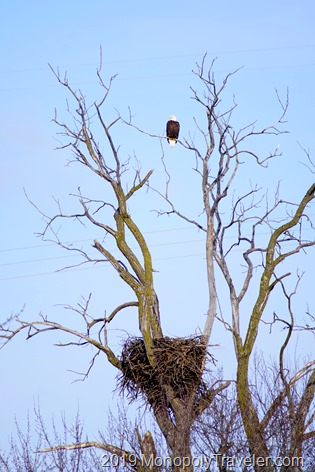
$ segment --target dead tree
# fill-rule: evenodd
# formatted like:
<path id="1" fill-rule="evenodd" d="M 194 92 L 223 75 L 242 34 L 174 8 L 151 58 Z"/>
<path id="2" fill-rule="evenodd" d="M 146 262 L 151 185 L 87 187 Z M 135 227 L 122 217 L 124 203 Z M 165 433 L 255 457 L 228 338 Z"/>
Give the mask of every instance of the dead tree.
<path id="1" fill-rule="evenodd" d="M 192 425 L 213 402 L 217 394 L 229 386 L 230 381 L 221 381 L 212 385 L 206 383 L 203 376 L 207 362 L 213 360 L 208 350 L 214 321 L 223 323 L 233 342 L 237 361 L 236 384 L 237 399 L 250 453 L 255 457 L 266 458 L 272 456 L 266 432 L 272 418 L 285 403 L 290 409 L 291 438 L 287 454 L 300 454 L 306 439 L 315 436 L 315 432 L 308 429 L 314 395 L 314 360 L 288 377 L 285 365 L 285 352 L 290 336 L 279 349 L 279 373 L 282 384 L 281 390 L 268 407 L 264 417 L 254 400 L 249 378 L 250 360 L 255 347 L 261 321 L 272 291 L 279 288 L 287 304 L 289 334 L 297 327 L 290 301 L 294 294 L 287 291 L 284 281 L 290 274 L 281 272 L 281 263 L 315 244 L 314 238 L 304 239 L 304 225 L 313 230 L 308 209 L 314 198 L 315 184 L 304 190 L 299 202 L 285 202 L 277 195 L 271 205 L 269 201 L 263 214 L 258 213 L 259 189 L 254 187 L 234 198 L 233 190 L 241 166 L 248 159 L 254 160 L 259 169 L 266 167 L 269 160 L 278 156 L 278 149 L 265 156 L 259 156 L 247 146 L 251 138 L 257 139 L 280 134 L 288 102 L 282 103 L 279 97 L 280 117 L 272 124 L 260 129 L 254 123 L 235 131 L 232 120 L 236 104 L 221 111 L 222 96 L 233 73 L 229 74 L 218 87 L 213 75 L 213 65 L 205 72 L 205 58 L 195 73 L 204 90 L 203 94 L 192 88 L 193 99 L 203 108 L 206 126 L 196 125 L 203 139 L 204 148 L 196 145 L 192 139 L 183 139 L 180 143 L 184 152 L 193 156 L 195 172 L 200 176 L 203 212 L 200 218 L 184 214 L 170 198 L 168 190 L 173 181 L 162 158 L 167 178 L 165 190 L 154 189 L 170 207 L 161 213 L 174 214 L 195 226 L 204 233 L 209 300 L 205 325 L 201 335 L 183 339 L 165 337 L 162 332 L 158 298 L 154 288 L 152 257 L 148 245 L 129 208 L 135 194 L 150 184 L 149 180 L 154 170 L 148 170 L 143 177 L 140 169 L 130 170 L 129 162 L 121 160 L 119 147 L 113 137 L 113 129 L 120 124 L 136 127 L 131 120 L 125 120 L 120 116 L 107 123 L 103 112 L 113 79 L 106 86 L 98 69 L 97 74 L 104 93 L 100 101 L 89 106 L 84 95 L 72 88 L 67 79 L 54 72 L 57 79 L 74 100 L 75 106 L 71 124 L 54 119 L 66 141 L 63 147 L 72 151 L 75 161 L 97 176 L 111 192 L 112 198 L 107 200 L 93 200 L 78 193 L 81 211 L 67 215 L 61 210 L 53 217 L 44 216 L 46 223 L 42 236 L 47 239 L 50 230 L 57 243 L 69 250 L 74 250 L 60 241 L 54 225 L 58 220 L 73 219 L 89 223 L 104 232 L 104 240 L 94 240 L 95 257 L 78 248 L 85 263 L 109 262 L 134 295 L 134 299 L 117 306 L 108 317 L 93 317 L 89 311 L 89 299 L 77 311 L 84 321 L 84 330 L 80 331 L 53 321 L 44 316 L 34 321 L 26 321 L 17 317 L 1 327 L 1 336 L 6 344 L 22 331 L 26 331 L 28 339 L 48 331 L 64 331 L 75 338 L 73 344 L 94 346 L 97 355 L 102 352 L 120 373 L 119 384 L 133 399 L 141 395 L 152 410 L 170 452 L 171 464 L 175 470 L 183 470 L 183 464 L 172 462 L 175 457 L 186 458 L 185 472 L 193 471 L 190 435 Z M 110 348 L 107 338 L 107 326 L 119 313 L 132 308 L 137 310 L 140 336 L 127 339 L 121 354 L 117 354 Z M 93 447 L 98 447 L 120 455 L 128 462 L 129 452 L 114 445 L 87 442 L 82 444 L 57 445 L 53 450 Z M 258 277 L 259 281 L 244 339 L 239 324 L 244 323 L 243 300 Z M 217 284 L 218 274 L 224 281 L 229 300 L 230 316 L 221 314 Z M 230 265 L 230 257 L 236 248 L 240 249 L 245 269 L 235 282 Z M 152 436 L 149 432 L 139 440 L 143 457 L 153 456 L 155 450 Z M 305 375 L 308 380 L 298 402 L 290 402 L 292 388 Z M 268 229 L 270 236 L 263 246 L 258 240 L 257 230 L 264 226 Z M 95 121 L 109 147 L 103 151 L 94 131 Z M 274 463 L 254 463 L 255 472 L 274 470 Z M 120 255 L 115 257 L 106 244 L 108 237 L 114 241 Z M 134 466 L 144 471 L 140 456 Z M 280 223 L 274 215 L 279 212 L 283 215 Z M 167 138 L 146 133 L 162 141 Z M 132 250 L 130 239 L 138 246 Z M 98 336 L 90 334 L 97 328 Z M 106 218 L 100 217 L 106 209 Z"/>
<path id="2" fill-rule="evenodd" d="M 258 130 L 255 122 L 238 130 L 234 129 L 232 119 L 236 103 L 222 110 L 222 95 L 233 73 L 227 75 L 219 86 L 215 81 L 212 64 L 209 70 L 205 70 L 205 58 L 201 65 L 197 67 L 196 74 L 204 86 L 203 94 L 192 88 L 193 98 L 203 107 L 207 121 L 206 127 L 196 124 L 204 143 L 204 150 L 197 146 L 193 139 L 184 139 L 182 143 L 195 157 L 195 170 L 200 176 L 205 218 L 203 222 L 178 210 L 178 204 L 168 197 L 172 180 L 165 163 L 166 181 L 165 191 L 156 190 L 169 206 L 168 210 L 162 210 L 159 214 L 173 214 L 201 230 L 205 233 L 209 300 L 209 306 L 203 335 L 205 340 L 209 340 L 214 320 L 218 319 L 232 336 L 237 363 L 236 382 L 237 397 L 250 454 L 263 459 L 254 464 L 256 471 L 275 470 L 274 457 L 269 447 L 268 434 L 269 423 L 284 405 L 289 409 L 290 427 L 290 439 L 284 452 L 289 457 L 302 457 L 303 442 L 315 437 L 315 430 L 308 430 L 314 416 L 315 372 L 315 359 L 309 362 L 290 375 L 286 366 L 285 351 L 292 337 L 292 332 L 298 328 L 291 301 L 296 292 L 289 293 L 284 281 L 292 274 L 284 271 L 282 263 L 289 261 L 292 256 L 315 245 L 314 229 L 309 208 L 315 197 L 315 183 L 305 189 L 298 202 L 283 201 L 277 191 L 273 202 L 267 201 L 265 210 L 260 215 L 258 211 L 262 197 L 257 186 L 235 196 L 237 179 L 241 164 L 246 165 L 246 160 L 252 159 L 260 170 L 268 166 L 268 161 L 279 156 L 278 148 L 264 156 L 260 156 L 249 148 L 250 137 L 257 139 L 285 133 L 282 127 L 288 105 L 288 95 L 284 103 L 277 94 L 281 115 L 271 124 Z M 260 414 L 261 405 L 254 402 L 250 384 L 250 360 L 255 348 L 261 322 L 272 291 L 278 288 L 287 306 L 287 318 L 281 321 L 289 331 L 283 344 L 278 343 L 279 354 L 278 375 L 282 385 L 276 398 L 269 397 L 270 403 L 264 418 Z M 230 317 L 220 311 L 217 279 L 219 274 L 224 281 L 229 300 Z M 243 300 L 258 279 L 258 287 L 248 322 L 244 320 Z M 235 249 L 241 253 L 242 274 L 234 277 L 230 258 Z M 292 390 L 300 379 L 308 378 L 298 400 L 292 401 Z M 266 227 L 270 236 L 262 246 L 259 240 L 258 229 Z M 247 327 L 244 339 L 241 333 L 241 321 Z M 315 168 L 307 153 L 312 172 Z M 312 235 L 306 238 L 307 231 Z M 227 201 L 230 209 L 227 213 Z M 301 470 L 293 467 L 289 470 Z"/>
<path id="3" fill-rule="evenodd" d="M 71 150 L 75 161 L 96 175 L 111 192 L 111 198 L 101 201 L 82 196 L 80 189 L 78 195 L 81 211 L 66 215 L 58 201 L 58 213 L 52 217 L 46 215 L 38 208 L 44 218 L 46 225 L 41 235 L 44 239 L 53 238 L 56 243 L 68 250 L 76 250 L 83 256 L 83 263 L 109 262 L 118 275 L 134 294 L 134 299 L 123 303 L 115 308 L 109 316 L 97 318 L 89 313 L 89 298 L 75 310 L 84 320 L 84 330 L 79 331 L 69 326 L 62 325 L 42 314 L 37 320 L 28 321 L 16 316 L 9 324 L 1 325 L 1 336 L 5 344 L 22 331 L 26 331 L 28 339 L 45 332 L 62 331 L 74 337 L 74 341 L 64 344 L 91 345 L 97 350 L 91 364 L 100 352 L 104 353 L 110 363 L 120 371 L 119 385 L 133 398 L 141 394 L 151 408 L 168 445 L 171 457 L 184 457 L 191 458 L 190 437 L 191 426 L 195 420 L 211 403 L 216 394 L 228 386 L 229 382 L 222 382 L 214 388 L 205 384 L 202 378 L 207 359 L 211 359 L 207 345 L 208 337 L 196 336 L 187 339 L 163 337 L 158 298 L 154 288 L 152 258 L 146 241 L 128 207 L 133 197 L 147 185 L 153 170 L 148 170 L 143 177 L 139 168 L 131 171 L 128 161 L 122 162 L 119 153 L 119 146 L 115 144 L 112 131 L 121 121 L 120 116 L 106 124 L 103 112 L 113 79 L 106 85 L 98 69 L 97 75 L 104 93 L 101 100 L 90 105 L 82 93 L 73 89 L 67 79 L 52 69 L 59 83 L 64 86 L 74 103 L 74 113 L 68 108 L 72 123 L 59 120 L 56 112 L 54 120 L 65 142 L 60 148 Z M 54 225 L 59 221 L 70 220 L 88 222 L 104 232 L 104 241 L 94 240 L 95 257 L 80 249 L 75 249 L 60 241 Z M 119 313 L 132 308 L 137 309 L 140 337 L 127 339 L 121 355 L 114 353 L 107 341 L 107 326 Z M 57 445 L 52 450 L 70 449 L 95 446 L 123 456 L 128 463 L 129 453 L 113 445 L 88 443 L 77 445 Z M 152 437 L 149 431 L 144 438 L 138 437 L 144 457 L 153 455 L 147 449 L 154 450 Z M 107 143 L 107 152 L 103 153 L 93 128 L 93 121 L 97 121 L 98 130 Z M 109 237 L 114 241 L 120 256 L 115 256 L 106 245 Z M 100 216 L 103 210 L 111 214 L 107 221 Z M 99 326 L 97 337 L 90 334 Z M 131 248 L 130 240 L 136 244 L 136 249 Z M 191 464 L 186 470 L 192 470 Z"/>

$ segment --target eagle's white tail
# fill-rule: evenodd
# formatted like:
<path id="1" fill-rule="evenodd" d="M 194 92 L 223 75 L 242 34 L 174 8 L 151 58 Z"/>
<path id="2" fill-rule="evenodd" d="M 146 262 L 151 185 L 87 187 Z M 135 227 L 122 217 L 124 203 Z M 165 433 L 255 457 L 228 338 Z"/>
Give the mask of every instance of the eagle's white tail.
<path id="1" fill-rule="evenodd" d="M 169 139 L 169 143 L 171 148 L 173 148 L 175 146 L 176 142 L 177 141 L 173 139 Z"/>

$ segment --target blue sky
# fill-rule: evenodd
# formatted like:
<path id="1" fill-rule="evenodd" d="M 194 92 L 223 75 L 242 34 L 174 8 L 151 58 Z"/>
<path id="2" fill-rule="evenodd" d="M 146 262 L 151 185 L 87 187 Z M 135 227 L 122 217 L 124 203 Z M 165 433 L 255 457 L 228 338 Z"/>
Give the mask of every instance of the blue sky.
<path id="1" fill-rule="evenodd" d="M 227 101 L 235 94 L 239 106 L 235 115 L 236 124 L 244 125 L 256 120 L 261 124 L 270 124 L 279 114 L 274 88 L 284 98 L 288 87 L 290 95 L 287 128 L 291 133 L 259 145 L 263 151 L 280 142 L 284 156 L 259 175 L 252 165 L 243 170 L 242 183 L 257 182 L 272 192 L 279 180 L 286 199 L 301 196 L 313 177 L 301 163 L 305 159 L 297 142 L 314 153 L 314 102 L 315 41 L 313 20 L 315 12 L 314 1 L 266 1 L 262 4 L 247 1 L 233 2 L 189 1 L 173 2 L 80 1 L 13 1 L 1 6 L 0 48 L 1 52 L 0 81 L 1 105 L 1 167 L 0 182 L 2 223 L 1 240 L 1 319 L 25 307 L 24 317 L 35 318 L 39 312 L 63 320 L 72 315 L 60 305 L 74 305 L 93 291 L 93 310 L 101 315 L 130 295 L 108 267 L 59 272 L 55 270 L 76 263 L 58 247 L 41 241 L 35 234 L 43 229 L 42 218 L 27 201 L 23 191 L 47 213 L 52 214 L 55 208 L 53 196 L 61 201 L 66 209 L 77 208 L 75 199 L 68 197 L 80 186 L 86 192 L 103 191 L 79 166 L 66 166 L 69 154 L 53 150 L 58 144 L 55 125 L 51 121 L 56 107 L 65 118 L 66 92 L 56 81 L 47 64 L 66 72 L 73 87 L 82 89 L 92 103 L 100 94 L 95 73 L 99 60 L 100 44 L 103 52 L 103 72 L 105 79 L 117 73 L 109 100 L 106 116 L 109 120 L 117 115 L 115 109 L 126 115 L 131 107 L 136 125 L 156 134 L 162 134 L 169 115 L 176 114 L 181 123 L 182 136 L 196 133 L 192 117 L 203 120 L 202 111 L 191 98 L 190 86 L 200 87 L 191 71 L 207 51 L 209 60 L 218 57 L 215 67 L 217 80 L 239 67 L 245 66 L 230 82 Z M 92 355 L 92 350 L 64 350 L 51 346 L 63 337 L 47 336 L 26 342 L 22 336 L 0 352 L 0 363 L 2 375 L 0 448 L 6 446 L 8 437 L 14 430 L 14 415 L 22 422 L 37 400 L 48 420 L 63 410 L 71 419 L 79 408 L 91 439 L 105 420 L 107 407 L 115 404 L 115 370 L 100 357 L 87 382 L 71 383 L 78 377 L 68 370 L 84 372 Z M 202 235 L 175 218 L 158 218 L 148 210 L 161 205 L 156 199 L 143 193 L 136 216 L 151 246 L 157 272 L 155 282 L 160 299 L 163 327 L 168 335 L 186 335 L 203 326 L 207 298 Z M 121 145 L 123 156 L 136 154 L 144 170 L 155 169 L 154 182 L 157 186 L 162 178 L 159 141 L 119 126 L 113 136 Z M 186 209 L 199 213 L 201 202 L 190 197 L 199 193 L 187 154 L 178 145 L 172 152 L 166 147 L 166 157 L 174 176 L 173 196 Z M 62 229 L 65 240 L 76 241 L 88 248 L 97 234 L 91 229 L 70 225 Z M 137 321 L 132 315 L 121 325 L 118 320 L 109 335 L 113 348 L 118 350 L 127 332 L 136 333 Z M 213 336 L 217 358 L 224 364 L 230 341 L 216 327 Z M 301 286 L 300 304 L 307 302 L 311 284 L 307 276 Z M 306 257 L 300 257 L 295 265 L 310 272 L 312 268 Z M 310 338 L 304 353 L 313 350 Z"/>

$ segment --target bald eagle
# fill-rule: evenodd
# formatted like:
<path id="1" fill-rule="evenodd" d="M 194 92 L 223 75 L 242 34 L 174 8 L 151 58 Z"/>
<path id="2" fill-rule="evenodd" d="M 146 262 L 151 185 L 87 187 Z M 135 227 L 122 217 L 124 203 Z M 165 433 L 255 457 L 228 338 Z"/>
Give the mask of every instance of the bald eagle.
<path id="1" fill-rule="evenodd" d="M 176 116 L 172 115 L 171 114 L 169 121 L 167 122 L 166 129 L 166 134 L 168 142 L 172 148 L 174 147 L 177 141 L 179 135 L 180 125 L 178 121 L 176 120 Z"/>

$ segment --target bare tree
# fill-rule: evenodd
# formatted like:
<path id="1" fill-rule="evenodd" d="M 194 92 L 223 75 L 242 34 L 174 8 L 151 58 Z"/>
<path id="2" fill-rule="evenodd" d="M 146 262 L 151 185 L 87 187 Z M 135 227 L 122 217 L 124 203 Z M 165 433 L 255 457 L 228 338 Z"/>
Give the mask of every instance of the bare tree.
<path id="1" fill-rule="evenodd" d="M 204 70 L 204 61 L 196 73 L 204 85 L 205 91 L 202 96 L 192 88 L 193 97 L 205 110 L 207 118 L 207 131 L 198 127 L 205 143 L 205 152 L 201 153 L 190 138 L 184 141 L 184 145 L 195 154 L 196 162 L 195 170 L 200 174 L 206 220 L 203 225 L 177 210 L 176 205 L 168 198 L 169 179 L 163 196 L 173 213 L 201 229 L 206 235 L 206 251 L 209 292 L 209 306 L 204 335 L 209 340 L 214 320 L 217 316 L 232 335 L 237 362 L 236 386 L 238 403 L 251 454 L 261 459 L 262 466 L 257 462 L 255 470 L 274 470 L 271 458 L 269 464 L 263 458 L 271 457 L 266 434 L 268 423 L 274 415 L 278 416 L 277 408 L 282 407 L 285 401 L 291 403 L 292 390 L 301 377 L 308 376 L 308 381 L 298 401 L 290 405 L 290 443 L 286 453 L 289 457 L 302 457 L 303 441 L 315 436 L 314 430 L 309 431 L 309 417 L 313 403 L 315 390 L 314 377 L 314 360 L 310 361 L 288 379 L 289 374 L 285 363 L 285 351 L 291 339 L 293 330 L 297 328 L 292 306 L 292 299 L 296 292 L 289 293 L 284 280 L 290 276 L 290 272 L 284 272 L 282 263 L 301 251 L 314 246 L 314 230 L 308 208 L 315 196 L 315 183 L 306 189 L 299 202 L 283 201 L 277 191 L 273 203 L 267 202 L 265 212 L 258 214 L 260 199 L 258 187 L 254 188 L 236 198 L 231 197 L 242 158 L 253 158 L 259 167 L 268 166 L 268 161 L 278 155 L 278 149 L 266 156 L 259 156 L 245 145 L 250 138 L 282 134 L 281 128 L 288 105 L 288 99 L 283 103 L 277 93 L 281 111 L 280 116 L 273 124 L 257 130 L 254 123 L 234 131 L 231 120 L 236 104 L 220 112 L 221 96 L 232 74 L 228 75 L 218 87 L 214 79 L 211 66 L 209 73 Z M 282 389 L 269 407 L 264 418 L 260 418 L 258 409 L 254 402 L 249 379 L 250 358 L 253 353 L 261 321 L 272 291 L 278 286 L 287 305 L 287 318 L 281 321 L 289 330 L 283 345 L 279 345 L 279 362 L 278 371 L 282 384 Z M 216 286 L 216 268 L 223 277 L 230 299 L 230 321 L 218 311 L 218 292 Z M 240 320 L 244 318 L 242 311 L 242 302 L 257 278 L 258 273 L 258 288 L 244 338 L 241 333 Z M 238 274 L 237 279 L 232 274 L 233 265 L 228 262 L 235 248 L 240 249 L 245 268 L 243 275 Z M 263 246 L 258 241 L 258 228 L 267 227 L 270 237 Z M 228 198 L 232 211 L 226 216 L 224 202 Z M 305 234 L 309 229 L 312 236 L 307 240 Z"/>
<path id="2" fill-rule="evenodd" d="M 230 469 L 226 463 L 226 458 L 244 458 L 249 455 L 248 446 L 240 412 L 237 402 L 236 396 L 235 383 L 228 388 L 221 392 L 214 400 L 210 408 L 205 411 L 192 427 L 192 442 L 196 457 L 205 456 L 212 458 L 218 458 L 218 461 L 213 460 L 209 465 L 209 471 L 214 471 L 225 472 Z"/>
<path id="3" fill-rule="evenodd" d="M 264 425 L 264 432 L 270 457 L 278 459 L 274 470 L 283 471 L 294 470 L 294 462 L 300 466 L 297 470 L 310 471 L 314 470 L 315 439 L 311 434 L 303 439 L 300 456 L 304 461 L 292 460 L 290 466 L 289 461 L 295 456 L 290 453 L 291 446 L 292 424 L 291 413 L 295 414 L 299 407 L 300 398 L 307 387 L 307 379 L 291 388 L 290 402 L 283 395 L 283 386 L 279 374 L 279 365 L 275 362 L 272 366 L 267 364 L 262 353 L 254 355 L 254 361 L 250 376 L 250 384 L 254 407 L 262 418 L 267 418 L 271 406 L 279 402 L 279 396 L 284 398 Z M 229 388 L 220 393 L 214 400 L 210 408 L 206 410 L 196 422 L 192 429 L 192 443 L 195 456 L 199 456 L 204 454 L 208 457 L 219 458 L 217 466 L 214 461 L 209 465 L 209 470 L 224 472 L 230 469 L 228 462 L 230 458 L 235 458 L 232 470 L 247 471 L 256 471 L 254 463 L 246 467 L 239 465 L 237 461 L 250 456 L 249 446 L 245 431 L 239 406 L 237 401 L 236 384 L 232 384 Z M 314 413 L 309 415 L 307 423 L 309 431 L 315 430 Z"/>
<path id="4" fill-rule="evenodd" d="M 172 180 L 162 155 L 162 161 L 167 178 L 165 189 L 154 189 L 169 207 L 158 214 L 173 214 L 204 232 L 209 299 L 205 325 L 201 335 L 188 338 L 169 338 L 164 336 L 161 325 L 158 297 L 154 288 L 152 257 L 148 245 L 129 208 L 134 196 L 150 185 L 151 169 L 143 175 L 139 166 L 132 170 L 129 160 L 123 162 L 112 131 L 119 123 L 137 128 L 130 117 L 127 121 L 120 115 L 107 123 L 103 112 L 113 79 L 106 85 L 98 69 L 97 74 L 104 93 L 100 101 L 89 105 L 83 93 L 72 88 L 67 78 L 53 71 L 60 84 L 65 87 L 75 103 L 71 124 L 60 120 L 56 114 L 54 120 L 66 141 L 62 147 L 71 149 L 75 161 L 96 175 L 112 192 L 107 201 L 92 199 L 77 192 L 82 211 L 65 215 L 58 201 L 58 213 L 52 217 L 42 214 L 47 222 L 41 237 L 52 238 L 63 248 L 81 253 L 84 263 L 109 262 L 134 295 L 133 299 L 117 306 L 109 316 L 97 318 L 89 313 L 89 298 L 75 310 L 85 323 L 81 331 L 57 323 L 44 315 L 29 322 L 18 317 L 2 327 L 1 336 L 6 344 L 23 330 L 31 338 L 44 332 L 63 331 L 74 337 L 68 344 L 93 345 L 97 354 L 104 353 L 110 363 L 120 371 L 120 387 L 134 399 L 141 394 L 151 409 L 167 444 L 171 465 L 178 470 L 192 471 L 191 429 L 194 424 L 231 383 L 223 380 L 207 383 L 204 378 L 208 363 L 214 360 L 208 352 L 214 321 L 221 322 L 233 341 L 237 364 L 236 381 L 237 400 L 249 451 L 253 458 L 260 458 L 253 465 L 255 471 L 275 470 L 276 466 L 267 433 L 269 426 L 282 408 L 288 407 L 290 421 L 288 446 L 285 452 L 291 457 L 302 455 L 304 441 L 315 436 L 314 430 L 310 429 L 315 388 L 314 359 L 290 373 L 286 364 L 286 349 L 297 327 L 291 302 L 295 292 L 290 293 L 285 284 L 290 274 L 284 270 L 293 255 L 312 247 L 315 243 L 309 207 L 314 198 L 315 184 L 304 190 L 298 202 L 284 201 L 277 192 L 272 202 L 266 200 L 266 207 L 261 211 L 262 194 L 257 186 L 235 193 L 235 188 L 241 165 L 251 159 L 259 169 L 267 167 L 270 160 L 278 156 L 278 149 L 262 157 L 249 147 L 250 140 L 281 134 L 289 98 L 282 102 L 279 96 L 280 116 L 271 124 L 257 130 L 255 122 L 235 131 L 232 122 L 236 102 L 221 111 L 222 96 L 234 72 L 227 75 L 219 86 L 214 79 L 213 64 L 205 71 L 205 57 L 195 73 L 203 88 L 203 94 L 192 88 L 193 98 L 205 111 L 206 127 L 195 124 L 204 142 L 202 150 L 191 138 L 185 138 L 179 143 L 194 160 L 194 171 L 199 175 L 204 212 L 199 218 L 185 214 L 169 196 Z M 281 384 L 279 392 L 262 413 L 261 404 L 256 402 L 250 382 L 250 362 L 266 307 L 274 290 L 278 290 L 287 305 L 286 319 L 275 316 L 274 323 L 284 323 L 289 333 L 279 349 L 278 373 Z M 104 241 L 94 240 L 95 257 L 83 250 L 70 247 L 61 241 L 55 228 L 56 221 L 67 219 L 89 223 L 103 232 Z M 115 353 L 107 342 L 107 326 L 119 313 L 131 309 L 137 309 L 140 336 L 127 339 L 120 355 Z M 60 444 L 50 449 L 57 450 L 96 446 L 129 460 L 131 452 L 112 444 L 94 444 L 86 442 L 79 444 Z M 141 457 L 155 457 L 156 451 L 152 435 L 148 432 L 143 436 L 137 434 L 141 452 L 135 467 L 141 470 Z M 219 277 L 224 282 L 229 298 L 229 316 L 221 314 L 217 283 Z M 233 275 L 231 259 L 236 249 L 240 251 L 243 267 L 237 278 Z M 248 321 L 243 313 L 244 299 L 249 294 L 253 295 L 252 308 Z M 108 238 L 113 239 L 120 256 L 115 256 L 106 243 Z M 268 230 L 268 240 L 261 242 L 257 230 L 263 227 Z M 107 150 L 103 151 L 96 134 L 100 131 L 107 144 Z M 303 390 L 297 388 L 294 402 L 292 397 L 296 384 L 308 378 Z M 187 458 L 186 466 L 174 460 L 178 458 Z M 146 133 L 163 143 L 163 137 Z M 241 322 L 246 325 L 244 338 L 241 331 Z M 306 229 L 311 236 L 306 240 Z M 138 248 L 132 249 L 131 240 Z M 96 327 L 99 333 L 92 336 Z"/>
<path id="5" fill-rule="evenodd" d="M 49 432 L 39 408 L 35 406 L 34 413 L 34 424 L 33 428 L 29 417 L 27 423 L 26 429 L 24 432 L 16 420 L 16 435 L 11 437 L 9 452 L 5 454 L 0 452 L 0 472 L 30 472 L 47 471 L 70 472 L 94 472 L 103 470 L 100 456 L 94 448 L 84 449 L 76 448 L 68 452 L 62 449 L 53 451 L 48 454 L 40 454 L 36 453 L 39 449 L 44 448 L 52 449 L 52 444 L 68 442 L 72 442 L 76 444 L 83 443 L 83 427 L 78 414 L 72 426 L 67 425 L 65 417 L 62 418 L 60 429 L 53 420 L 52 427 Z"/>

